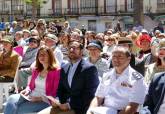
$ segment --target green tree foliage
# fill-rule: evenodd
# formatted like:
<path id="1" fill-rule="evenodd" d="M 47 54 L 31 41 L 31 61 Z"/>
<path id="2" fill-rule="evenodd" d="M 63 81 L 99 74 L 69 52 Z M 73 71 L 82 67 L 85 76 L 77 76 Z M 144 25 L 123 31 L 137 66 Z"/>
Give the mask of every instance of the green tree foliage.
<path id="1" fill-rule="evenodd" d="M 27 3 L 26 4 L 32 5 L 32 17 L 34 20 L 37 16 L 37 9 L 41 7 L 41 5 L 46 3 L 48 1 L 46 0 L 23 0 Z"/>
<path id="2" fill-rule="evenodd" d="M 38 6 L 47 0 L 23 0 L 28 4 L 29 4 L 33 5 L 31 4 L 36 3 L 36 6 Z"/>

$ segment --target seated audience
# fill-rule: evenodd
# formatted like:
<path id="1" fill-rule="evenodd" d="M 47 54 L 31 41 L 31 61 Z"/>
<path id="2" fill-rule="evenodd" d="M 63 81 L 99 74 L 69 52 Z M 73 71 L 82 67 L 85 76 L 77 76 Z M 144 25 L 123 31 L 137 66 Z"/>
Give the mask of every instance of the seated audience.
<path id="1" fill-rule="evenodd" d="M 140 38 L 136 41 L 140 43 L 137 45 L 139 45 L 141 49 L 137 54 L 136 56 L 138 57 L 136 58 L 143 59 L 143 57 L 147 54 L 151 53 L 151 50 L 150 45 L 151 39 L 149 35 L 148 34 L 144 34 L 141 36 L 140 37 Z"/>
<path id="2" fill-rule="evenodd" d="M 125 36 L 131 39 L 132 39 L 133 44 L 132 48 L 132 52 L 134 55 L 138 53 L 140 51 L 140 47 L 137 45 L 136 41 L 138 40 L 138 36 L 135 32 L 131 32 L 130 35 Z"/>
<path id="3" fill-rule="evenodd" d="M 98 40 L 94 40 L 92 41 L 87 45 L 87 49 L 89 52 L 89 57 L 87 57 L 87 60 L 91 63 L 95 65 L 98 71 L 99 78 L 101 81 L 102 76 L 104 72 L 108 71 L 109 67 L 108 64 L 109 64 L 107 60 L 101 57 L 102 47 L 103 49 L 102 43 Z"/>
<path id="4" fill-rule="evenodd" d="M 104 37 L 104 33 L 97 33 L 95 37 L 95 39 L 100 41 L 102 44 L 103 45 L 104 45 L 104 41 L 105 41 Z"/>
<path id="5" fill-rule="evenodd" d="M 27 78 L 30 74 L 31 76 L 31 70 L 29 70 L 30 67 L 35 61 L 39 46 L 40 46 L 40 41 L 38 36 L 34 36 L 30 38 L 29 41 L 29 45 L 27 46 L 18 46 L 13 49 L 18 53 L 19 53 L 20 56 L 22 56 L 22 62 L 20 64 L 17 78 L 17 82 L 18 90 L 21 90 L 22 86 L 23 88 L 27 86 Z"/>
<path id="6" fill-rule="evenodd" d="M 165 39 L 163 40 L 161 40 L 159 44 L 158 51 L 158 57 L 156 62 L 151 64 L 146 67 L 145 76 L 144 78 L 146 83 L 149 85 L 152 79 L 155 74 L 155 73 L 164 72 L 165 70 Z"/>
<path id="7" fill-rule="evenodd" d="M 144 64 L 145 65 L 149 65 L 156 62 L 157 61 L 158 53 L 158 49 L 160 40 L 158 39 L 154 39 L 156 40 L 152 40 L 150 45 L 151 47 L 151 53 L 150 53 L 146 55 L 145 56 L 143 60 Z"/>
<path id="8" fill-rule="evenodd" d="M 31 64 L 35 61 L 35 59 L 38 49 L 40 45 L 40 40 L 38 36 L 34 36 L 29 39 L 29 43 L 28 46 L 20 46 L 14 47 L 14 49 L 21 57 L 22 55 L 22 61 L 20 65 L 20 68 L 29 68 Z"/>
<path id="9" fill-rule="evenodd" d="M 60 69 L 55 58 L 53 57 L 53 53 L 51 49 L 45 46 L 40 48 L 37 54 L 36 61 L 36 65 L 34 69 L 32 71 L 32 77 L 29 84 L 25 90 L 21 91 L 21 93 L 19 94 L 15 94 L 10 96 L 8 100 L 4 110 L 4 114 L 20 114 L 37 112 L 49 106 L 49 102 L 45 100 L 45 96 L 49 96 L 56 97 L 57 93 L 57 90 L 60 77 Z"/>
<path id="10" fill-rule="evenodd" d="M 22 31 L 17 31 L 15 34 L 15 38 L 14 39 L 17 45 L 15 46 L 25 46 L 27 44 L 23 38 L 23 34 Z"/>
<path id="11" fill-rule="evenodd" d="M 120 37 L 118 40 L 118 46 L 120 46 L 126 48 L 130 51 L 131 55 L 130 66 L 137 71 L 143 75 L 144 75 L 144 66 L 143 61 L 142 63 L 139 59 L 138 60 L 132 52 L 132 49 L 133 43 L 131 39 L 126 37 Z M 114 67 L 113 66 L 112 62 L 112 58 L 110 58 L 110 68 Z"/>
<path id="12" fill-rule="evenodd" d="M 165 94 L 165 71 L 163 72 L 157 73 L 154 75 L 152 80 L 150 84 L 148 94 L 146 96 L 145 101 L 143 106 L 147 108 L 148 106 L 148 108 L 151 113 L 149 114 L 164 114 L 165 112 L 164 106 L 165 104 L 165 96 L 164 98 Z"/>
<path id="13" fill-rule="evenodd" d="M 28 45 L 30 37 L 31 37 L 31 32 L 29 30 L 25 29 L 21 31 L 23 32 L 23 38 L 27 45 Z"/>
<path id="14" fill-rule="evenodd" d="M 57 39 L 56 35 L 52 34 L 48 33 L 50 34 L 46 34 L 45 38 L 44 36 L 45 41 L 45 45 L 52 49 L 55 57 L 56 57 L 57 61 L 59 64 L 60 66 L 63 60 L 63 54 L 60 49 L 57 45 L 58 41 L 58 37 Z"/>
<path id="15" fill-rule="evenodd" d="M 14 79 L 15 75 L 19 62 L 19 55 L 14 51 L 13 50 L 13 40 L 12 42 L 13 38 L 10 36 L 4 36 L 4 37 L 1 41 L 3 50 L 0 53 L 0 82 L 12 82 Z"/>
<path id="16" fill-rule="evenodd" d="M 62 58 L 65 60 L 69 60 L 68 55 L 68 51 L 69 51 L 68 47 L 70 39 L 70 35 L 69 34 L 65 32 L 61 32 L 59 38 L 61 41 L 60 48 L 62 52 L 64 57 Z"/>
<path id="17" fill-rule="evenodd" d="M 44 37 L 45 39 L 45 45 L 51 49 L 53 50 L 53 54 L 57 61 L 59 65 L 60 66 L 62 62 L 63 58 L 63 55 L 60 49 L 56 46 L 57 40 L 58 40 L 56 36 L 52 34 L 48 34 Z M 28 82 L 28 78 L 31 76 L 31 72 L 30 68 L 24 68 L 19 70 L 19 75 L 17 80 L 17 84 L 19 91 L 23 88 L 24 88 L 26 87 Z M 35 61 L 34 61 L 30 67 L 33 67 L 35 65 Z"/>
<path id="18" fill-rule="evenodd" d="M 143 76 L 132 68 L 129 64 L 131 59 L 131 54 L 128 49 L 120 46 L 116 47 L 112 53 L 112 62 L 113 66 L 112 70 L 111 70 L 103 75 L 103 78 L 98 87 L 95 94 L 95 98 L 92 101 L 90 107 L 87 112 L 87 114 L 95 114 L 99 113 L 110 114 L 135 114 L 137 111 L 139 105 L 143 104 L 146 92 L 146 88 L 145 84 L 143 80 Z"/>
<path id="19" fill-rule="evenodd" d="M 74 41 L 69 43 L 69 63 L 66 64 L 62 66 L 61 70 L 61 74 L 59 86 L 58 91 L 58 96 L 60 103 L 57 107 L 57 105 L 56 103 L 52 103 L 52 107 L 49 107 L 38 113 L 41 114 L 85 114 L 88 108 L 90 103 L 93 98 L 97 87 L 99 83 L 98 77 L 98 73 L 96 67 L 87 61 L 86 61 L 82 58 L 83 52 L 83 45 L 80 43 L 76 41 Z"/>
<path id="20" fill-rule="evenodd" d="M 102 53 L 103 57 L 103 58 L 107 59 L 107 60 L 111 58 L 111 56 L 113 49 L 115 46 L 117 42 L 116 39 L 115 35 L 111 35 L 111 36 L 106 35 L 104 36 L 105 42 L 105 44 L 103 48 L 103 55 Z"/>
<path id="21" fill-rule="evenodd" d="M 46 23 L 45 19 L 38 19 L 35 29 L 38 31 L 40 39 L 42 40 L 45 34 L 48 32 L 46 27 Z"/>

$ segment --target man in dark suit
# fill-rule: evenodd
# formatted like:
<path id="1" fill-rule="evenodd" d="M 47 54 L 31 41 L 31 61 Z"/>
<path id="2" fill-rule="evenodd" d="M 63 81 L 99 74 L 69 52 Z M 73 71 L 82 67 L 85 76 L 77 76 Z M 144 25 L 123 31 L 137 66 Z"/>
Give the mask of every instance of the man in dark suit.
<path id="1" fill-rule="evenodd" d="M 163 72 L 159 73 L 155 74 L 155 75 L 152 81 L 151 82 L 148 93 L 145 100 L 144 105 L 144 106 L 148 106 L 149 111 L 150 109 L 151 114 L 164 114 L 165 110 L 164 108 L 165 102 L 165 72 Z"/>
<path id="2" fill-rule="evenodd" d="M 82 59 L 83 49 L 83 45 L 76 41 L 74 41 L 69 43 L 69 56 L 70 60 L 69 63 L 66 64 L 62 66 L 61 72 L 61 76 L 58 91 L 58 97 L 61 104 L 57 106 L 55 103 L 53 106 L 53 108 L 46 109 L 40 112 L 39 114 L 85 114 L 89 106 L 91 101 L 94 97 L 95 92 L 99 83 L 98 74 L 97 70 L 95 66 Z"/>

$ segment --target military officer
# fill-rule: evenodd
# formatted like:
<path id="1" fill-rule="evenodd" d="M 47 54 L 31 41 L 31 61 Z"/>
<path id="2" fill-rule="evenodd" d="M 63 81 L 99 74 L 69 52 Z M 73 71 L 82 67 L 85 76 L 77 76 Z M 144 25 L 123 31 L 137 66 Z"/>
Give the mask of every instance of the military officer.
<path id="1" fill-rule="evenodd" d="M 129 64 L 130 63 L 131 55 L 128 49 L 120 46 L 117 46 L 112 53 L 112 60 L 113 68 L 109 71 L 103 75 L 103 78 L 99 85 L 95 94 L 95 98 L 92 101 L 90 107 L 87 112 L 87 114 L 99 113 L 100 114 L 135 114 L 137 111 L 139 104 L 143 104 L 147 89 L 143 79 L 143 76 L 132 68 Z"/>

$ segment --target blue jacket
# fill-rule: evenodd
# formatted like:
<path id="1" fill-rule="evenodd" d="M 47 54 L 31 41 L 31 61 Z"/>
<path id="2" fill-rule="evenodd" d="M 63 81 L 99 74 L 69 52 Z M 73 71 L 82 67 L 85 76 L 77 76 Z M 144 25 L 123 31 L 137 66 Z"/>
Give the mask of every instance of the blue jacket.
<path id="1" fill-rule="evenodd" d="M 98 74 L 97 70 L 95 66 L 88 62 L 83 59 L 82 59 L 78 65 L 72 80 L 71 87 L 69 86 L 68 81 L 68 77 L 69 67 L 70 63 L 66 63 L 68 64 L 62 66 L 61 70 L 61 74 L 58 91 L 58 96 L 61 103 L 66 103 L 67 101 L 70 105 L 72 110 L 73 109 L 76 113 L 77 114 L 85 114 L 89 106 L 92 99 L 94 98 L 95 92 L 99 83 Z"/>
<path id="2" fill-rule="evenodd" d="M 152 81 L 151 82 L 148 93 L 145 100 L 144 106 L 148 106 L 148 107 L 151 112 L 151 114 L 157 114 L 157 112 L 158 112 L 161 105 L 163 101 L 165 94 L 165 72 L 163 72 L 159 73 L 155 74 L 155 75 Z"/>

